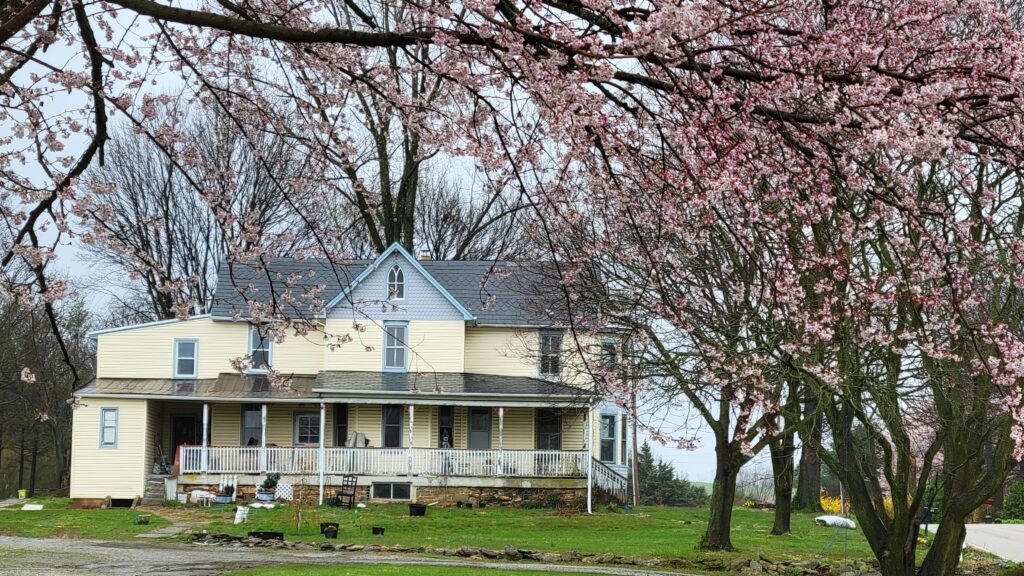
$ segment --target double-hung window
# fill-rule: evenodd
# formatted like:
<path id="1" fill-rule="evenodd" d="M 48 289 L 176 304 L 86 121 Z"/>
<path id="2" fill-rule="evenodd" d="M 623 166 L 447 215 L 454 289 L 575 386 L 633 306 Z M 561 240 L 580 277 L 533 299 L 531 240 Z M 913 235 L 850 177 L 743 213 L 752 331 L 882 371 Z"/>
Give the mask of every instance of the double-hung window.
<path id="1" fill-rule="evenodd" d="M 540 334 L 540 374 L 543 376 L 556 376 L 560 375 L 562 337 L 561 332 L 555 331 L 542 331 Z"/>
<path id="2" fill-rule="evenodd" d="M 617 352 L 616 341 L 611 339 L 602 339 L 601 344 L 601 361 L 604 366 L 608 368 L 614 368 L 617 364 Z"/>
<path id="3" fill-rule="evenodd" d="M 116 448 L 118 440 L 118 408 L 101 408 L 100 413 L 100 448 Z"/>
<path id="4" fill-rule="evenodd" d="M 407 350 L 408 324 L 403 322 L 385 322 L 384 352 L 383 367 L 385 371 L 406 371 L 407 367 Z"/>
<path id="5" fill-rule="evenodd" d="M 348 405 L 339 403 L 334 405 L 334 446 L 345 446 L 348 438 Z"/>
<path id="6" fill-rule="evenodd" d="M 249 345 L 250 367 L 249 372 L 265 372 L 271 366 L 272 358 L 270 337 L 266 334 L 262 334 L 254 325 L 250 330 Z"/>
<path id="7" fill-rule="evenodd" d="M 295 414 L 295 445 L 318 445 L 320 440 L 320 419 L 319 414 L 309 414 Z"/>
<path id="8" fill-rule="evenodd" d="M 454 406 L 438 406 L 438 448 L 446 449 L 454 447 Z"/>
<path id="9" fill-rule="evenodd" d="M 615 462 L 616 434 L 616 415 L 601 415 L 600 434 L 600 460 L 603 462 Z"/>
<path id="10" fill-rule="evenodd" d="M 198 341 L 194 339 L 176 339 L 174 342 L 174 365 L 173 378 L 197 378 L 198 351 Z"/>

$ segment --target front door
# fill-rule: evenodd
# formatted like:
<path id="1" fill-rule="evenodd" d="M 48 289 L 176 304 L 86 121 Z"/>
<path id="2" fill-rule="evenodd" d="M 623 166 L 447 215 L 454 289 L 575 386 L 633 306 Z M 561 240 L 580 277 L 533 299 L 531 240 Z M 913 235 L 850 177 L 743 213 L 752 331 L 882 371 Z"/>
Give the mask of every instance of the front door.
<path id="1" fill-rule="evenodd" d="M 491 429 L 492 425 L 491 412 L 491 408 L 469 408 L 468 445 L 468 449 L 486 450 L 491 448 Z"/>
<path id="2" fill-rule="evenodd" d="M 200 434 L 198 433 L 196 423 L 196 418 L 192 416 L 174 416 L 171 420 L 171 454 L 176 454 L 178 446 L 183 444 L 192 445 L 197 445 Z"/>

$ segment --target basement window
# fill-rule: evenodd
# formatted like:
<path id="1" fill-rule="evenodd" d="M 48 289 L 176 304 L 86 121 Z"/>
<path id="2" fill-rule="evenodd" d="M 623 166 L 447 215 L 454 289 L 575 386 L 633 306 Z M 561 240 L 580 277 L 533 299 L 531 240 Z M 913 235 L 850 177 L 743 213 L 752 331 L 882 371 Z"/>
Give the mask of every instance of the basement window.
<path id="1" fill-rule="evenodd" d="M 372 498 L 377 499 L 400 500 L 411 500 L 411 484 L 407 483 L 372 483 Z"/>

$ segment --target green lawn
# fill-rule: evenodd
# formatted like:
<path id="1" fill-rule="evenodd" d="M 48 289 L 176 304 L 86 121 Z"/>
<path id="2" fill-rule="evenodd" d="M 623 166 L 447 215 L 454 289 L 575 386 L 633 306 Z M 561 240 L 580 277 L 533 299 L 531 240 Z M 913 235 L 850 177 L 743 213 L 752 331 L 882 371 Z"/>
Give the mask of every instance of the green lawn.
<path id="1" fill-rule="evenodd" d="M 305 511 L 301 530 L 296 531 L 294 509 L 288 507 L 272 510 L 251 509 L 247 524 L 240 526 L 232 525 L 230 510 L 181 512 L 213 519 L 204 529 L 243 536 L 249 530 L 283 531 L 290 541 L 324 541 L 319 532 L 319 522 L 334 521 L 342 526 L 337 542 L 452 548 L 464 545 L 500 549 L 507 544 L 536 551 L 553 552 L 574 550 L 583 553 L 612 553 L 625 556 L 679 557 L 689 559 L 715 557 L 725 559 L 762 555 L 771 560 L 814 559 L 828 547 L 825 559 L 842 560 L 844 533 L 814 525 L 813 514 L 793 514 L 793 534 L 779 537 L 769 536 L 773 514 L 765 511 L 735 509 L 731 538 L 740 553 L 713 555 L 697 552 L 695 548 L 706 525 L 707 509 L 643 507 L 638 513 L 626 514 L 602 511 L 590 516 L 545 510 L 530 510 L 490 507 L 483 509 L 429 508 L 426 517 L 409 517 L 406 505 L 381 506 L 373 505 L 360 512 L 329 508 L 310 508 Z M 870 558 L 869 548 L 859 530 L 846 533 L 851 558 Z M 371 536 L 373 526 L 385 527 L 385 536 Z"/>
<path id="2" fill-rule="evenodd" d="M 59 537 L 105 539 L 124 539 L 170 524 L 167 520 L 158 516 L 152 516 L 148 525 L 138 525 L 133 522 L 139 512 L 131 509 L 111 509 L 73 510 L 69 509 L 70 498 L 38 498 L 29 502 L 43 504 L 45 509 L 38 511 L 22 511 L 20 505 L 9 508 L 0 509 L 0 534 L 17 536 L 38 537 Z"/>
<path id="3" fill-rule="evenodd" d="M 380 564 L 360 566 L 333 566 L 302 564 L 284 565 L 240 570 L 227 573 L 231 576 L 292 576 L 299 573 L 305 576 L 488 576 L 495 574 L 492 570 L 485 569 L 439 566 L 404 566 Z M 537 576 L 545 572 L 524 570 L 525 571 L 503 572 L 510 575 Z M 583 576 L 589 576 L 585 573 L 574 573 Z"/>

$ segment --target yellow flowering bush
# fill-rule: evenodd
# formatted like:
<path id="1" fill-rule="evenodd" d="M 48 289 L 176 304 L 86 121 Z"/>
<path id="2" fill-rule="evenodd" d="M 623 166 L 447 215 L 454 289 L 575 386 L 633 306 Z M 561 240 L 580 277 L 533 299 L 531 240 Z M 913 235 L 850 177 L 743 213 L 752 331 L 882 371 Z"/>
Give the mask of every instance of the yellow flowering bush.
<path id="1" fill-rule="evenodd" d="M 846 502 L 845 511 L 842 510 L 842 503 L 840 498 L 823 494 L 820 498 L 821 507 L 826 513 L 836 515 L 846 515 L 851 513 L 851 510 L 849 501 Z M 894 512 L 893 509 L 893 503 L 891 497 L 885 497 L 884 504 L 886 512 L 891 518 Z"/>

